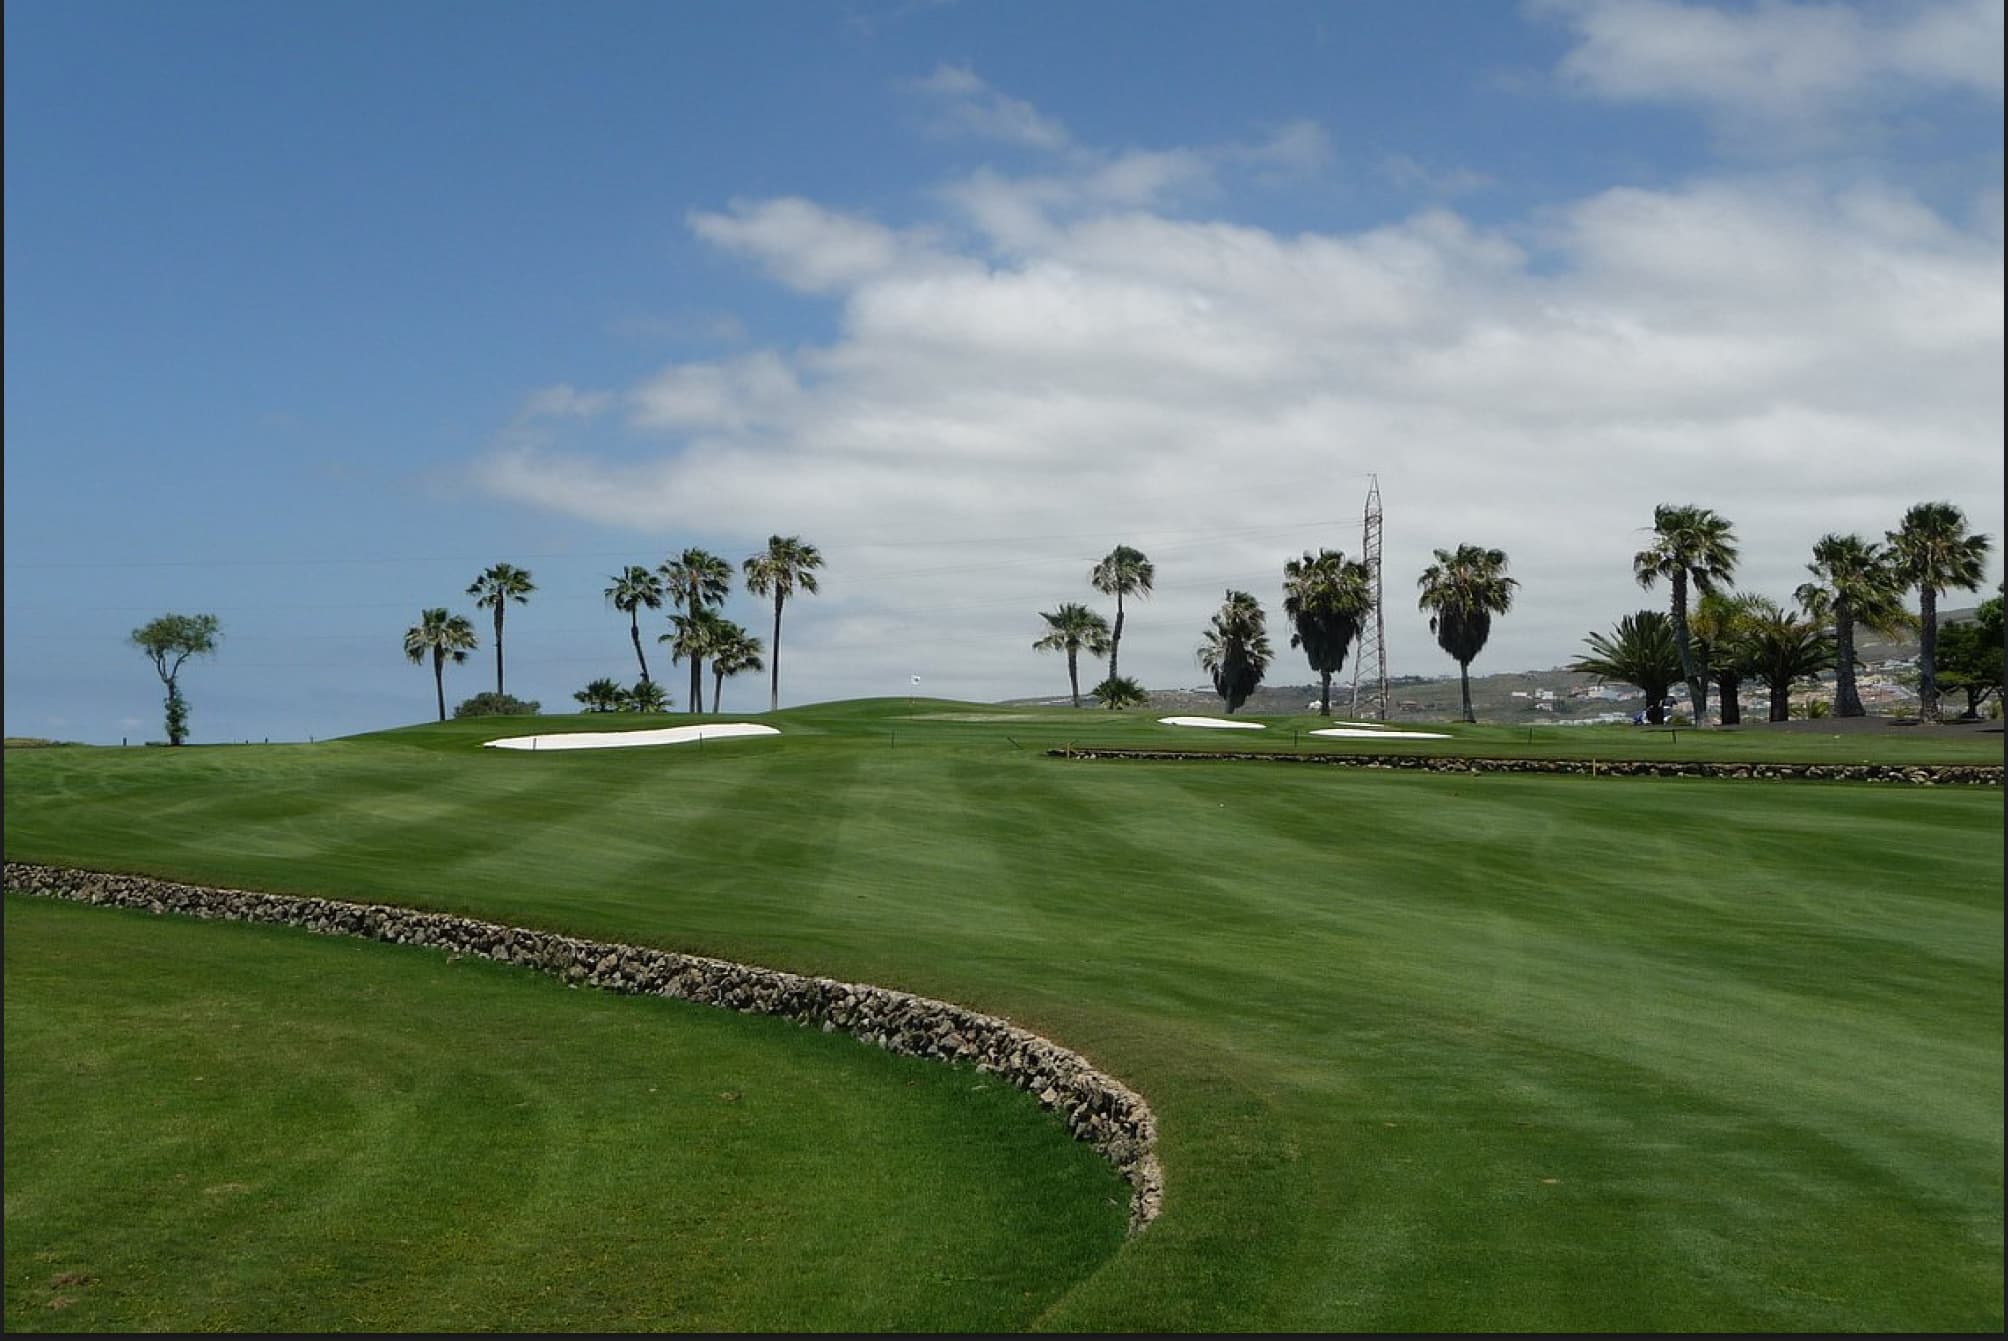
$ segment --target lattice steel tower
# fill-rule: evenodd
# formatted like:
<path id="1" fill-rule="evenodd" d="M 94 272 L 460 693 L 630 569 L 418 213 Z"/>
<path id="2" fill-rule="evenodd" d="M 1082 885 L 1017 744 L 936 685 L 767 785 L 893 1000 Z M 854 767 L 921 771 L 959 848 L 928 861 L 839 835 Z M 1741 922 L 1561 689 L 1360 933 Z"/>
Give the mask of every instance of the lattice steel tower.
<path id="1" fill-rule="evenodd" d="M 1383 513 L 1376 475 L 1369 475 L 1370 487 L 1364 511 L 1362 550 L 1362 559 L 1368 570 L 1373 606 L 1370 618 L 1363 623 L 1355 654 L 1351 713 L 1357 719 L 1387 721 L 1390 702 L 1383 613 L 1382 548 Z M 1368 696 L 1363 701 L 1361 691 L 1364 680 Z M 1370 660 L 1373 668 L 1367 671 Z"/>

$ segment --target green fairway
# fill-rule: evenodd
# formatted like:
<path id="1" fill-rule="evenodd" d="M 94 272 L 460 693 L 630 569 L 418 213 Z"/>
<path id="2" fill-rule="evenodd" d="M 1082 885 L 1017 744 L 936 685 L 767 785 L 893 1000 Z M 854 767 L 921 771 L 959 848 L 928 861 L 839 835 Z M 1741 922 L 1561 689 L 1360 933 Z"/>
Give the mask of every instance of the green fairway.
<path id="1" fill-rule="evenodd" d="M 6 902 L 7 1331 L 696 1330 L 930 1330 L 1023 1327 L 1122 1241 L 1128 1190 L 1100 1158 L 1066 1140 L 1030 1097 L 992 1080 L 767 1021 L 680 1003 L 573 992 L 524 970 L 272 929 L 172 920 L 10 896 Z"/>
<path id="2" fill-rule="evenodd" d="M 783 736 L 630 750 L 513 752 L 479 748 L 492 735 L 681 723 L 677 717 L 453 722 L 310 746 L 37 750 L 7 757 L 7 857 L 419 906 L 900 987 L 1002 1015 L 1076 1049 L 1148 1098 L 1158 1115 L 1167 1197 L 1161 1219 L 1104 1260 L 1072 1255 L 1049 1308 L 1016 1321 L 954 1316 L 955 1283 L 926 1302 L 951 1330 L 1035 1323 L 1068 1330 L 1998 1330 L 2002 1324 L 2002 791 L 1794 782 L 1422 774 L 1223 763 L 1068 763 L 1042 754 L 1054 744 L 1289 749 L 1291 734 L 1325 719 L 1272 719 L 1266 732 L 1185 731 L 1114 715 L 886 699 L 768 714 Z M 2000 762 L 2000 736 L 1943 741 L 1681 732 L 1451 730 L 1438 752 L 1839 762 Z M 15 1151 L 11 1098 L 61 1059 L 17 1058 L 9 1013 L 9 1326 L 19 1186 L 59 1176 L 60 1163 Z M 228 953 L 269 967 L 297 937 L 266 931 Z M 503 977 L 525 1013 L 582 999 Z M 720 1327 L 813 1326 L 749 1309 Z M 475 976 L 433 961 L 439 997 Z M 662 1006 L 604 999 L 609 1022 Z M 626 1315 L 571 1314 L 570 1327 L 623 1326 Z M 351 946 L 358 965 L 398 952 Z"/>

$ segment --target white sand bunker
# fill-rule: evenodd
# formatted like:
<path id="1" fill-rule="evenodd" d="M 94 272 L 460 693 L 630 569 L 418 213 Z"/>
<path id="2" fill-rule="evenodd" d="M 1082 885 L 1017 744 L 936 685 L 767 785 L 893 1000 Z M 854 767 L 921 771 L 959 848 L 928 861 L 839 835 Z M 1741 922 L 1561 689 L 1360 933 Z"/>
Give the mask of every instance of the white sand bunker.
<path id="1" fill-rule="evenodd" d="M 1159 719 L 1160 723 L 1169 725 L 1208 728 L 1245 729 L 1266 729 L 1262 723 L 1238 721 L 1202 716 L 1173 716 Z"/>
<path id="2" fill-rule="evenodd" d="M 1384 729 L 1380 728 L 1364 729 L 1355 726 L 1313 730 L 1305 733 L 1312 736 L 1345 738 L 1400 739 L 1445 739 L 1452 738 L 1446 733 Z"/>
<path id="3" fill-rule="evenodd" d="M 604 732 L 582 732 L 505 738 L 484 742 L 484 746 L 520 750 L 567 750 L 617 748 L 685 743 L 706 739 L 776 735 L 781 734 L 776 728 L 752 723 L 718 723 L 667 728 Z"/>

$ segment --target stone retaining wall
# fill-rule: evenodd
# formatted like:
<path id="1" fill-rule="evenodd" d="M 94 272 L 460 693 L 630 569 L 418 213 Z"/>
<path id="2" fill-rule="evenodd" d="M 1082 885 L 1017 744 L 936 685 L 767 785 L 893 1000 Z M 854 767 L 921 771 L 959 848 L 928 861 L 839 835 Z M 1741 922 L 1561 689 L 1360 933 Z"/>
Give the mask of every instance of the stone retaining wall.
<path id="1" fill-rule="evenodd" d="M 658 949 L 582 939 L 401 907 L 195 886 L 148 878 L 6 862 L 5 888 L 36 895 L 198 917 L 290 925 L 321 933 L 416 945 L 532 967 L 572 983 L 626 993 L 644 993 L 782 1017 L 832 1033 L 840 1030 L 896 1053 L 974 1065 L 1036 1095 L 1041 1105 L 1059 1114 L 1070 1131 L 1111 1161 L 1132 1186 L 1131 1231 L 1141 1230 L 1160 1212 L 1163 1194 L 1162 1172 L 1155 1155 L 1155 1116 L 1141 1097 L 1064 1047 L 1000 1019 L 948 1003 L 880 987 L 835 981 Z"/>
<path id="2" fill-rule="evenodd" d="M 1078 760 L 1247 760 L 1457 773 L 1495 772 L 1565 774 L 1589 776 L 1681 776 L 1746 779 L 1814 779 L 1931 785 L 1957 784 L 1999 787 L 2003 785 L 2003 765 L 1828 764 L 1680 761 L 1616 761 L 1359 754 L 1164 750 L 1066 747 L 1046 750 L 1049 756 Z"/>

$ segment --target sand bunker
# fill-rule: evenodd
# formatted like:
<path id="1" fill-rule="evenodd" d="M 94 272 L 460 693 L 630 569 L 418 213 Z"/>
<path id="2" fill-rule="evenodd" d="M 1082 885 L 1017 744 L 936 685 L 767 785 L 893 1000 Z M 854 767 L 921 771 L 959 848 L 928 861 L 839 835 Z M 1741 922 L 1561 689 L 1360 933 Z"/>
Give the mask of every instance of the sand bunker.
<path id="1" fill-rule="evenodd" d="M 566 750 L 616 748 L 684 743 L 705 739 L 774 735 L 781 734 L 775 727 L 748 723 L 719 723 L 655 729 L 601 732 L 583 732 L 503 738 L 484 742 L 484 746 L 520 750 Z"/>
<path id="2" fill-rule="evenodd" d="M 1313 730 L 1305 733 L 1312 736 L 1350 738 L 1393 739 L 1445 739 L 1452 738 L 1446 733 L 1385 729 L 1381 728 L 1363 729 L 1354 726 Z"/>
<path id="3" fill-rule="evenodd" d="M 1175 716 L 1158 719 L 1159 723 L 1176 726 L 1237 729 L 1265 729 L 1264 725 L 1259 723 L 1200 716 Z"/>

